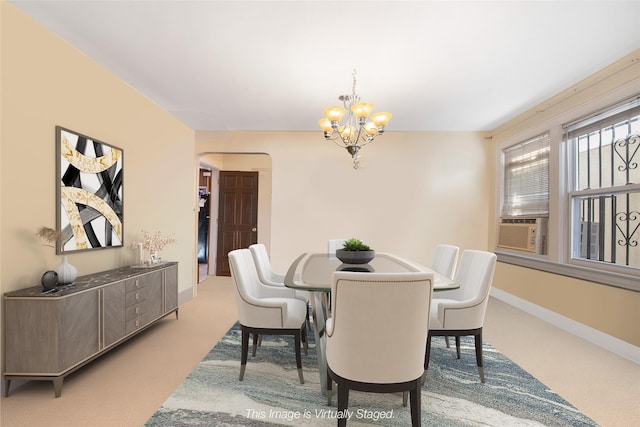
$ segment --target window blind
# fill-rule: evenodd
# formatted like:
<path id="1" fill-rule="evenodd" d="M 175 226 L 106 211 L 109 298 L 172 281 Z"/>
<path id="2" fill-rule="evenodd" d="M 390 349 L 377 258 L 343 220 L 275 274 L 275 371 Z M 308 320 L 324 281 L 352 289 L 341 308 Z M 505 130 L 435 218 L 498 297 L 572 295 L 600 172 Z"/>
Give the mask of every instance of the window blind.
<path id="1" fill-rule="evenodd" d="M 627 121 L 640 114 L 640 95 L 636 95 L 631 99 L 612 107 L 571 123 L 565 124 L 563 126 L 565 133 L 565 138 L 570 139 L 580 135 L 584 135 L 593 132 L 597 131 L 620 122 Z"/>
<path id="2" fill-rule="evenodd" d="M 504 161 L 504 194 L 502 210 L 502 216 L 516 216 L 549 215 L 549 163 L 550 139 L 548 132 L 502 150 L 503 151 Z"/>

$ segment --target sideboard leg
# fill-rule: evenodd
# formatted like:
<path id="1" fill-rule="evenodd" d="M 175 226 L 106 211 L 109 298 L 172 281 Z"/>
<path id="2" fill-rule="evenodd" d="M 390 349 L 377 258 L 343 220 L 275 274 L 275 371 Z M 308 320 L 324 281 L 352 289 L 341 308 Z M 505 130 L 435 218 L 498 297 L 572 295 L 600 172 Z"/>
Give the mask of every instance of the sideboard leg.
<path id="1" fill-rule="evenodd" d="M 9 389 L 11 384 L 11 380 L 9 379 L 5 379 L 5 397 L 8 397 L 9 395 Z"/>
<path id="2" fill-rule="evenodd" d="M 55 397 L 58 398 L 61 396 L 62 387 L 63 385 L 64 377 L 58 377 L 60 378 L 53 379 L 53 385 L 54 389 Z"/>
<path id="3" fill-rule="evenodd" d="M 179 315 L 178 310 L 180 309 L 176 308 L 175 310 L 176 320 L 180 319 L 179 318 Z"/>

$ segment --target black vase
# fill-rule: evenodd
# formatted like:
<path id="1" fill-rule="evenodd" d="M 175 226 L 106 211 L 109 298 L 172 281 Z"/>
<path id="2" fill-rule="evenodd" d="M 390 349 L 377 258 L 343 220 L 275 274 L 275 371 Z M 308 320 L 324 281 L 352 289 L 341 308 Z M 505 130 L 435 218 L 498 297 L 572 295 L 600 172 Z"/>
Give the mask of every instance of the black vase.
<path id="1" fill-rule="evenodd" d="M 50 290 L 56 287 L 58 283 L 58 276 L 57 272 L 53 271 L 46 271 L 43 275 L 41 279 L 41 282 L 44 290 Z"/>

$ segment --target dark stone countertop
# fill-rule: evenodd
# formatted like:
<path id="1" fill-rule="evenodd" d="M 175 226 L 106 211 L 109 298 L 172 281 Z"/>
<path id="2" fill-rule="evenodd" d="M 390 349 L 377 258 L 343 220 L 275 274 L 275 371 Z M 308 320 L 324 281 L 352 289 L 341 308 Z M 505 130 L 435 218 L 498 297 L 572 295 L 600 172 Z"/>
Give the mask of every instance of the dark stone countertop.
<path id="1" fill-rule="evenodd" d="M 162 262 L 156 265 L 139 267 L 133 266 L 122 267 L 105 271 L 77 277 L 73 284 L 56 287 L 51 291 L 46 292 L 41 285 L 4 293 L 4 297 L 61 297 L 119 281 L 165 268 L 172 265 L 176 265 L 178 262 Z"/>

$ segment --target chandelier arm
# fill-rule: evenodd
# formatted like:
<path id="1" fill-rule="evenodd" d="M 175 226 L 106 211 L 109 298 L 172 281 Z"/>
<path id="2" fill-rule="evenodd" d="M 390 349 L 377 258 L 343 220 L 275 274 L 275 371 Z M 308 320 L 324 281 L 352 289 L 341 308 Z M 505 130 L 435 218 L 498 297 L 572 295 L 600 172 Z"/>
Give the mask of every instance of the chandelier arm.
<path id="1" fill-rule="evenodd" d="M 369 140 L 364 139 L 362 143 L 358 145 L 361 147 L 363 147 L 371 143 L 372 141 L 373 143 L 373 139 Z"/>
<path id="2" fill-rule="evenodd" d="M 362 147 L 367 145 L 371 143 L 375 138 L 378 135 L 368 135 L 366 131 L 363 134 L 363 129 L 364 129 L 362 125 L 359 125 L 358 136 L 356 140 L 361 142 L 359 145 Z"/>
<path id="3" fill-rule="evenodd" d="M 357 135 L 355 139 L 355 144 L 358 145 L 362 146 L 366 145 L 365 142 L 366 140 L 362 132 L 363 128 L 362 125 L 358 124 L 358 130 Z M 361 144 L 359 144 L 361 138 L 363 143 Z"/>
<path id="4" fill-rule="evenodd" d="M 329 140 L 333 142 L 338 146 L 344 148 L 348 146 L 349 145 L 345 144 L 341 136 L 338 136 L 340 135 L 336 133 L 335 135 L 328 139 Z"/>

